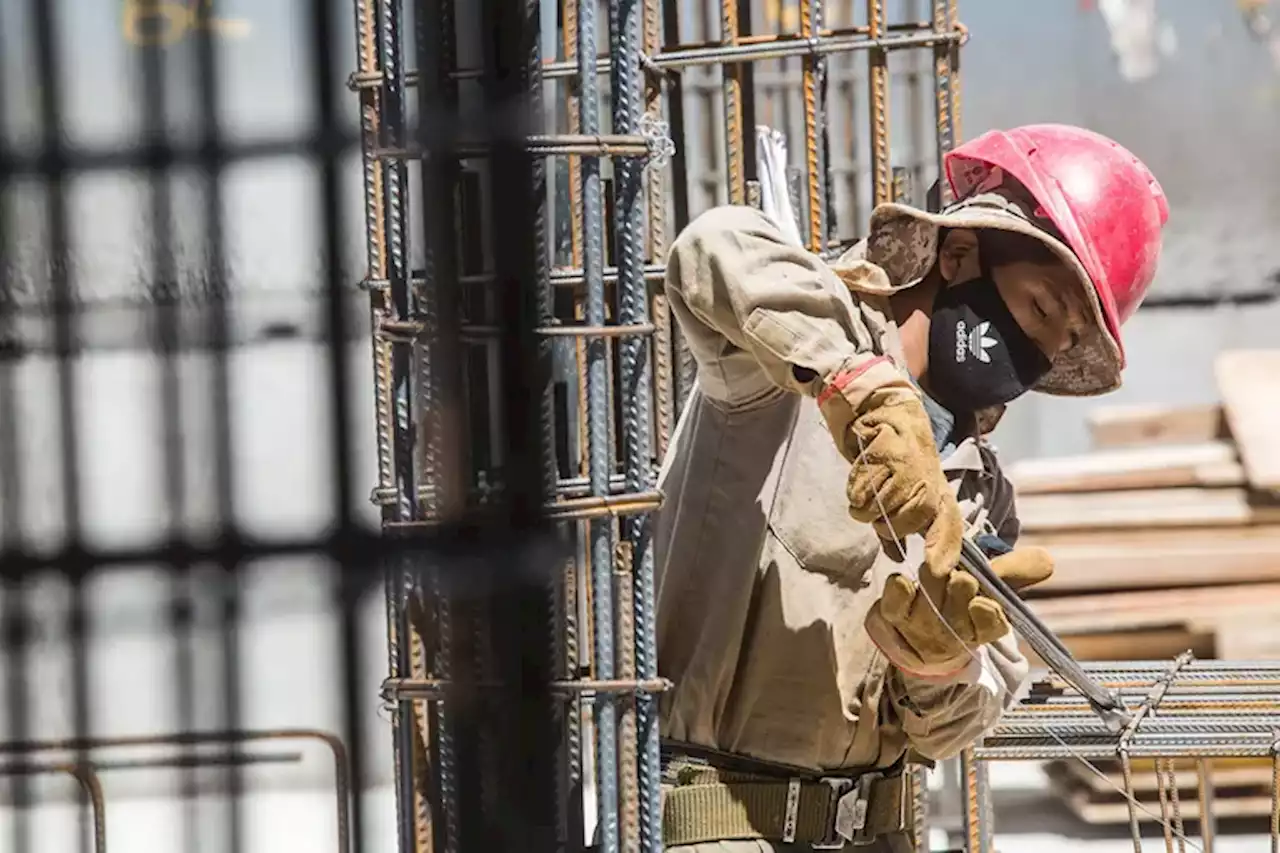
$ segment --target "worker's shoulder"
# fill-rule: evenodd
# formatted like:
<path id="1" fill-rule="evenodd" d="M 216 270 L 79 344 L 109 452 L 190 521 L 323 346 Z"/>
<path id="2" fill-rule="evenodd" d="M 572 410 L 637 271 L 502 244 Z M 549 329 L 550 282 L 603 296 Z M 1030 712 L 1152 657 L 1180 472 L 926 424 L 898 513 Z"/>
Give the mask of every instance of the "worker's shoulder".
<path id="1" fill-rule="evenodd" d="M 767 235 L 780 241 L 778 229 L 762 212 L 750 206 L 729 204 L 712 207 L 691 220 L 674 241 L 673 247 L 714 246 L 729 238 L 748 234 Z"/>

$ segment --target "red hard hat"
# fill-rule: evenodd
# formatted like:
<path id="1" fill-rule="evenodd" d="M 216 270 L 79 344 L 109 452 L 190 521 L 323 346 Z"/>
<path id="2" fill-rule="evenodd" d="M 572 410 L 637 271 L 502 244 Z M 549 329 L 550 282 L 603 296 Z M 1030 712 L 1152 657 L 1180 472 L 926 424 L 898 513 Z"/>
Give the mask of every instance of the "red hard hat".
<path id="1" fill-rule="evenodd" d="M 1076 256 L 1092 284 L 1105 327 L 1123 367 L 1124 359 L 1119 327 L 1138 309 L 1155 275 L 1161 243 L 1161 230 L 1168 218 L 1168 204 L 1162 188 L 1147 167 L 1132 153 L 1106 136 L 1078 127 L 1053 124 L 1038 124 L 984 134 L 952 150 L 945 158 L 946 176 L 956 198 L 961 200 L 990 183 L 997 168 L 1024 186 L 1038 206 L 1033 215 L 1046 223 Z"/>

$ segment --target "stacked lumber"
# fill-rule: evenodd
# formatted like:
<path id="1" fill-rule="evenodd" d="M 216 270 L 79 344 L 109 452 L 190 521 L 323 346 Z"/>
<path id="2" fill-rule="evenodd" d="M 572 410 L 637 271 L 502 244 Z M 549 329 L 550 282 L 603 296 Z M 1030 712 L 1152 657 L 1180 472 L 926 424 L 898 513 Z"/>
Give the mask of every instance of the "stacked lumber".
<path id="1" fill-rule="evenodd" d="M 1172 786 L 1167 767 L 1161 770 L 1166 797 L 1170 801 L 1169 789 L 1176 786 L 1179 817 L 1188 822 L 1199 820 L 1202 792 L 1207 792 L 1212 814 L 1217 821 L 1269 817 L 1272 810 L 1272 769 L 1270 760 L 1234 759 L 1214 759 L 1199 766 L 1193 761 L 1174 761 Z M 1129 804 L 1119 792 L 1124 790 L 1124 777 L 1119 761 L 1095 762 L 1093 770 L 1079 762 L 1055 761 L 1046 766 L 1050 788 L 1070 810 L 1087 823 L 1098 825 L 1120 825 L 1129 822 Z M 1160 797 L 1161 782 L 1152 759 L 1132 761 L 1133 794 L 1144 807 L 1137 812 L 1140 823 L 1153 823 L 1161 816 Z M 1198 828 L 1189 828 L 1198 835 Z"/>
<path id="2" fill-rule="evenodd" d="M 1048 624 L 1080 647 L 1082 658 L 1131 659 L 1159 651 L 1162 642 L 1188 642 L 1196 650 L 1235 658 L 1280 655 L 1280 644 L 1244 627 L 1280 613 L 1280 350 L 1223 352 L 1215 366 L 1221 403 L 1195 406 L 1128 406 L 1096 409 L 1089 420 L 1093 452 L 1077 456 L 1023 460 L 1007 467 L 1017 491 L 1024 544 L 1046 547 L 1055 555 L 1058 570 L 1049 582 L 1033 591 L 1034 605 Z"/>
<path id="3" fill-rule="evenodd" d="M 1191 406 L 1127 406 L 1096 409 L 1088 421 L 1093 451 L 1078 456 L 1024 460 L 1007 467 L 1016 488 L 1023 531 L 1020 544 L 1047 547 L 1056 558 L 1056 576 L 1028 594 L 1033 608 L 1081 660 L 1169 659 L 1190 648 L 1199 658 L 1280 659 L 1280 631 L 1274 629 L 1280 615 L 1280 350 L 1224 352 L 1214 364 L 1220 403 Z M 1091 823 L 1124 823 L 1129 813 L 1114 784 L 1071 761 L 1048 766 L 1052 786 L 1079 818 Z M 1270 761 L 1245 761 L 1214 769 L 1218 816 L 1266 814 L 1270 807 Z M 1184 808 L 1195 810 L 1195 771 L 1180 774 Z M 1135 767 L 1135 783 L 1155 791 L 1155 775 Z"/>

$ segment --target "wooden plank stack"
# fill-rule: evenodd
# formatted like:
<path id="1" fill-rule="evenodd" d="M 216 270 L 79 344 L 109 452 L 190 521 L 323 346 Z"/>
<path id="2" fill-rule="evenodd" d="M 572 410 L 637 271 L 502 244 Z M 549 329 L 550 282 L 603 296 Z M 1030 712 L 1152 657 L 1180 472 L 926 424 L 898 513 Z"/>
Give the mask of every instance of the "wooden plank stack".
<path id="1" fill-rule="evenodd" d="M 1280 350 L 1223 352 L 1214 367 L 1221 403 L 1195 406 L 1121 406 L 1096 409 L 1089 422 L 1094 451 L 1080 456 L 1026 460 L 1007 466 L 1017 490 L 1024 545 L 1041 545 L 1055 554 L 1055 578 L 1028 594 L 1034 609 L 1081 660 L 1170 659 L 1189 648 L 1200 658 L 1275 659 L 1280 653 L 1280 498 Z M 1050 778 L 1068 806 L 1087 822 L 1108 823 L 1128 820 L 1120 795 L 1077 762 L 1060 762 L 1049 766 Z M 1267 811 L 1249 774 L 1270 778 L 1270 762 L 1231 769 L 1239 778 L 1222 783 L 1217 808 L 1244 815 Z M 1136 780 L 1154 790 L 1155 778 Z"/>

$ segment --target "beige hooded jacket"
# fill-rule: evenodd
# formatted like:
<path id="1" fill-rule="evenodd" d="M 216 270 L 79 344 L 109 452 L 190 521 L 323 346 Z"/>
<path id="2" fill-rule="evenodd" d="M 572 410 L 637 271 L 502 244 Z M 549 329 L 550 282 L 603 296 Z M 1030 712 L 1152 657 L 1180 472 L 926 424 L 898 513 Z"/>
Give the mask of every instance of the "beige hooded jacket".
<path id="1" fill-rule="evenodd" d="M 882 268 L 865 262 L 861 244 L 831 266 L 789 243 L 763 213 L 731 205 L 706 212 L 678 235 L 669 257 L 665 290 L 698 365 L 697 383 L 661 468 L 659 487 L 666 496 L 655 530 L 659 672 L 676 683 L 662 701 L 662 735 L 667 739 L 818 770 L 880 768 L 892 765 L 909 748 L 934 760 L 951 757 L 973 741 L 1013 702 L 1029 668 L 1012 635 L 979 650 L 967 671 L 947 684 L 928 683 L 905 676 L 888 664 L 863 628 L 864 617 L 893 571 L 916 571 L 921 543 L 913 541 L 901 565 L 886 557 L 872 528 L 849 519 L 845 491 L 850 467 L 833 442 L 869 390 L 905 375 L 905 360 L 887 296 L 915 281 L 891 282 Z M 988 447 L 968 436 L 943 462 L 972 532 L 992 532 L 1012 545 L 1018 530 L 1011 490 Z M 830 399 L 837 387 L 839 406 L 816 402 Z"/>

